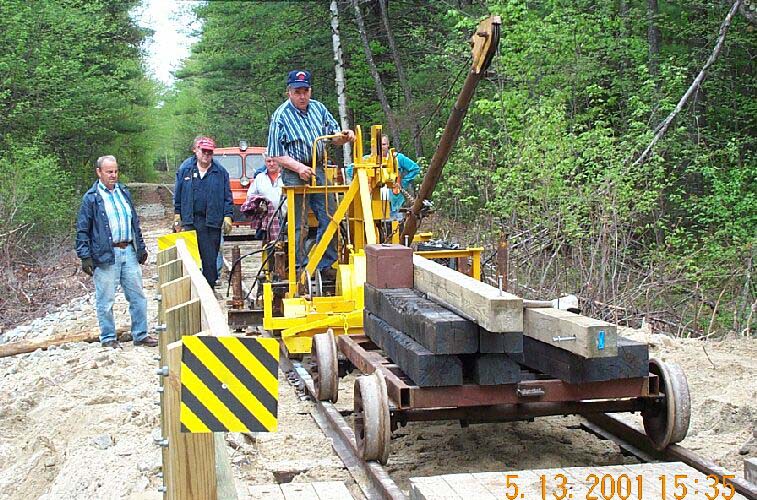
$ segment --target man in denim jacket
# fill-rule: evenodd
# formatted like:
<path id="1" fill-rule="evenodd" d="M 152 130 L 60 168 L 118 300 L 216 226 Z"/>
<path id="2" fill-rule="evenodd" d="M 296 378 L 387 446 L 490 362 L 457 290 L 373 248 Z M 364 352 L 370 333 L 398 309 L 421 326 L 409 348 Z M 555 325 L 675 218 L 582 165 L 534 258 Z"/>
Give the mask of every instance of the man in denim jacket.
<path id="1" fill-rule="evenodd" d="M 228 173 L 219 162 L 213 159 L 215 143 L 211 138 L 203 137 L 196 141 L 195 156 L 188 162 L 184 162 L 177 173 L 174 195 L 175 228 L 182 230 L 196 230 L 199 254 L 201 259 L 203 276 L 211 287 L 215 286 L 218 275 L 216 264 L 221 238 L 221 231 L 227 235 L 231 232 L 233 208 L 229 177 Z"/>
<path id="2" fill-rule="evenodd" d="M 97 316 L 100 328 L 100 342 L 104 347 L 121 348 L 116 336 L 113 308 L 117 283 L 121 285 L 129 305 L 132 338 L 135 346 L 157 346 L 157 339 L 147 333 L 147 304 L 142 285 L 142 273 L 140 265 L 145 263 L 148 256 L 137 215 L 128 189 L 118 182 L 118 165 L 115 157 L 109 155 L 98 158 L 96 172 L 99 179 L 84 195 L 77 219 L 76 252 L 82 263 L 83 271 L 94 278 Z"/>

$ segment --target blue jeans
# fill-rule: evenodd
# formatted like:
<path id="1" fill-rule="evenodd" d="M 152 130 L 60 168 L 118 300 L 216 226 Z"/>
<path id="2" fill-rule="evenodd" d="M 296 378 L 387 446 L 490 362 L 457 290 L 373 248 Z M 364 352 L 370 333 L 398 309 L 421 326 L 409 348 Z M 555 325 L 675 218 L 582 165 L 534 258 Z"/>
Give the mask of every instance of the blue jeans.
<path id="1" fill-rule="evenodd" d="M 113 310 L 115 299 L 116 286 L 120 283 L 129 304 L 129 309 L 131 320 L 131 331 L 133 340 L 139 341 L 147 337 L 147 301 L 143 292 L 141 267 L 137 260 L 136 253 L 133 244 L 124 249 L 113 247 L 115 261 L 113 265 L 102 264 L 95 268 L 93 277 L 95 286 L 96 304 L 96 309 L 100 330 L 100 339 L 101 343 L 108 341 L 117 340 Z"/>
<path id="2" fill-rule="evenodd" d="M 304 196 L 307 200 L 307 204 L 314 213 L 318 223 L 316 244 L 320 241 L 337 207 L 337 203 L 334 194 L 328 193 L 328 208 L 325 194 L 309 194 Z M 301 238 L 302 229 L 307 223 L 307 210 L 302 195 L 295 195 L 295 237 L 297 253 L 296 258 L 297 267 L 303 267 L 307 265 L 307 257 L 304 253 L 303 242 Z M 336 238 L 335 233 L 317 267 L 321 270 L 331 267 L 337 259 Z M 282 180 L 285 185 L 304 185 L 305 183 L 294 171 L 282 169 Z M 325 175 L 322 167 L 318 167 L 316 171 L 317 185 L 325 185 Z"/>

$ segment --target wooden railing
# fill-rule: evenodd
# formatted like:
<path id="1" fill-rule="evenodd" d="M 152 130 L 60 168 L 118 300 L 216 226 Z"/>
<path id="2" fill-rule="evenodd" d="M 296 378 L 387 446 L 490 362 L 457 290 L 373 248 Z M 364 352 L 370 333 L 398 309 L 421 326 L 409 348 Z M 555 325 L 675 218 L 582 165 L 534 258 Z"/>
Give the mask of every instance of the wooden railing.
<path id="1" fill-rule="evenodd" d="M 223 433 L 191 433 L 181 432 L 180 416 L 181 398 L 181 385 L 180 374 L 183 336 L 201 333 L 216 336 L 229 335 L 229 329 L 219 304 L 183 240 L 178 238 L 176 245 L 159 252 L 157 258 L 158 267 L 159 305 L 158 310 L 160 366 L 158 370 L 161 386 L 158 390 L 160 395 L 162 437 L 158 444 L 162 447 L 163 485 L 160 489 L 168 499 L 236 499 L 237 495 L 224 440 Z"/>

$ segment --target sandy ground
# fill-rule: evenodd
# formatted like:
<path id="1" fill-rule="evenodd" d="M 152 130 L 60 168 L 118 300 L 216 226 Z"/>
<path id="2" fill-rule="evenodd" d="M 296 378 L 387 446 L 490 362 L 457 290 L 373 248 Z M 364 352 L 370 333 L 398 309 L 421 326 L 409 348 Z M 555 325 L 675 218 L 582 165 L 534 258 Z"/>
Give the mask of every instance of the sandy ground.
<path id="1" fill-rule="evenodd" d="M 152 440 L 159 436 L 154 349 L 136 348 L 127 343 L 122 351 L 107 350 L 96 344 L 78 343 L 44 351 L 0 359 L 0 463 L 0 499 L 55 498 L 158 498 L 160 452 Z M 388 471 L 405 491 L 410 477 L 460 472 L 499 471 L 534 468 L 620 464 L 634 461 L 622 455 L 616 446 L 581 431 L 577 417 L 556 417 L 527 422 L 473 425 L 463 430 L 457 422 L 413 423 L 394 432 Z M 743 338 L 704 342 L 625 331 L 626 335 L 651 343 L 653 355 L 682 365 L 688 377 L 693 399 L 691 429 L 684 445 L 742 475 L 742 447 L 752 456 L 757 455 L 757 446 L 743 446 L 751 437 L 757 416 L 757 340 Z M 279 433 L 227 436 L 238 491 L 243 494 L 248 484 L 343 480 L 354 493 L 358 489 L 309 414 L 313 409 L 280 374 Z M 143 207 L 143 226 L 151 257 L 144 271 L 147 298 L 155 296 L 155 273 L 156 237 L 167 228 L 165 214 L 157 204 Z M 74 299 L 46 321 L 55 324 L 54 332 L 98 329 L 90 300 Z M 352 408 L 352 385 L 357 374 L 353 373 L 341 381 L 338 407 L 348 413 Z M 11 329 L 2 334 L 24 339 L 49 333 L 28 321 L 20 333 Z M 120 295 L 115 309 L 119 328 L 129 328 L 125 302 Z M 156 302 L 149 300 L 150 321 L 155 324 Z"/>
<path id="2" fill-rule="evenodd" d="M 532 422 L 520 422 L 472 425 L 462 429 L 458 422 L 414 422 L 394 432 L 391 444 L 391 455 L 386 470 L 405 492 L 409 487 L 409 478 L 463 472 L 488 472 L 540 468 L 613 465 L 638 462 L 634 457 L 624 457 L 615 443 L 601 440 L 581 430 L 579 417 L 543 417 Z M 692 402 L 692 417 L 689 433 L 682 445 L 743 477 L 743 458 L 757 456 L 757 442 L 747 445 L 757 424 L 757 339 L 739 338 L 707 342 L 691 339 L 673 339 L 639 330 L 623 329 L 622 334 L 650 344 L 651 356 L 682 366 L 687 376 Z M 338 407 L 342 410 L 352 409 L 353 385 L 357 372 L 341 380 Z M 638 415 L 625 415 L 630 422 L 642 422 Z M 739 452 L 742 448 L 749 453 L 743 456 Z"/>

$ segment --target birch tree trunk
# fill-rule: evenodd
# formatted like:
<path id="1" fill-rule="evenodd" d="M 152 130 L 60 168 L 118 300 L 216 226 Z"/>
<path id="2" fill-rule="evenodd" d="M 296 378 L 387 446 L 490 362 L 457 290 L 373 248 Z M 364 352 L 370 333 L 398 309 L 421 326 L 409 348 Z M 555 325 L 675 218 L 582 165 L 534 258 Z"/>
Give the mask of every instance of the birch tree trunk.
<path id="1" fill-rule="evenodd" d="M 358 0 L 352 0 L 355 17 L 367 62 L 373 79 L 375 84 L 377 95 L 387 120 L 390 134 L 393 144 L 398 147 L 400 146 L 400 134 L 390 106 L 387 99 L 376 65 L 374 61 Z"/>
<path id="2" fill-rule="evenodd" d="M 411 89 L 408 83 L 406 75 L 396 44 L 391 26 L 389 22 L 387 0 L 378 0 L 381 10 L 381 15 L 389 45 L 391 54 L 397 68 L 398 78 L 404 94 L 406 109 L 409 111 L 413 110 L 412 103 L 413 101 Z M 418 122 L 414 112 L 411 112 L 408 118 L 410 119 L 416 158 L 423 156 L 422 144 Z"/>
<path id="3" fill-rule="evenodd" d="M 331 0 L 330 5 L 333 53 L 334 53 L 334 62 L 336 90 L 339 110 L 340 122 L 343 130 L 350 129 L 347 110 L 345 90 L 344 65 L 342 48 L 339 30 L 339 16 L 337 0 Z M 351 143 L 348 142 L 343 145 L 344 164 L 352 162 L 352 152 Z"/>
<path id="4" fill-rule="evenodd" d="M 741 4 L 743 0 L 735 0 L 729 12 L 724 20 L 721 24 L 718 38 L 711 54 L 698 74 L 673 111 L 669 114 L 667 118 L 656 127 L 654 136 L 650 143 L 647 147 L 633 164 L 636 167 L 644 163 L 650 155 L 656 144 L 664 135 L 673 121 L 686 104 L 692 95 L 698 90 L 706 75 L 708 70 L 717 59 L 720 53 L 733 18 Z"/>

